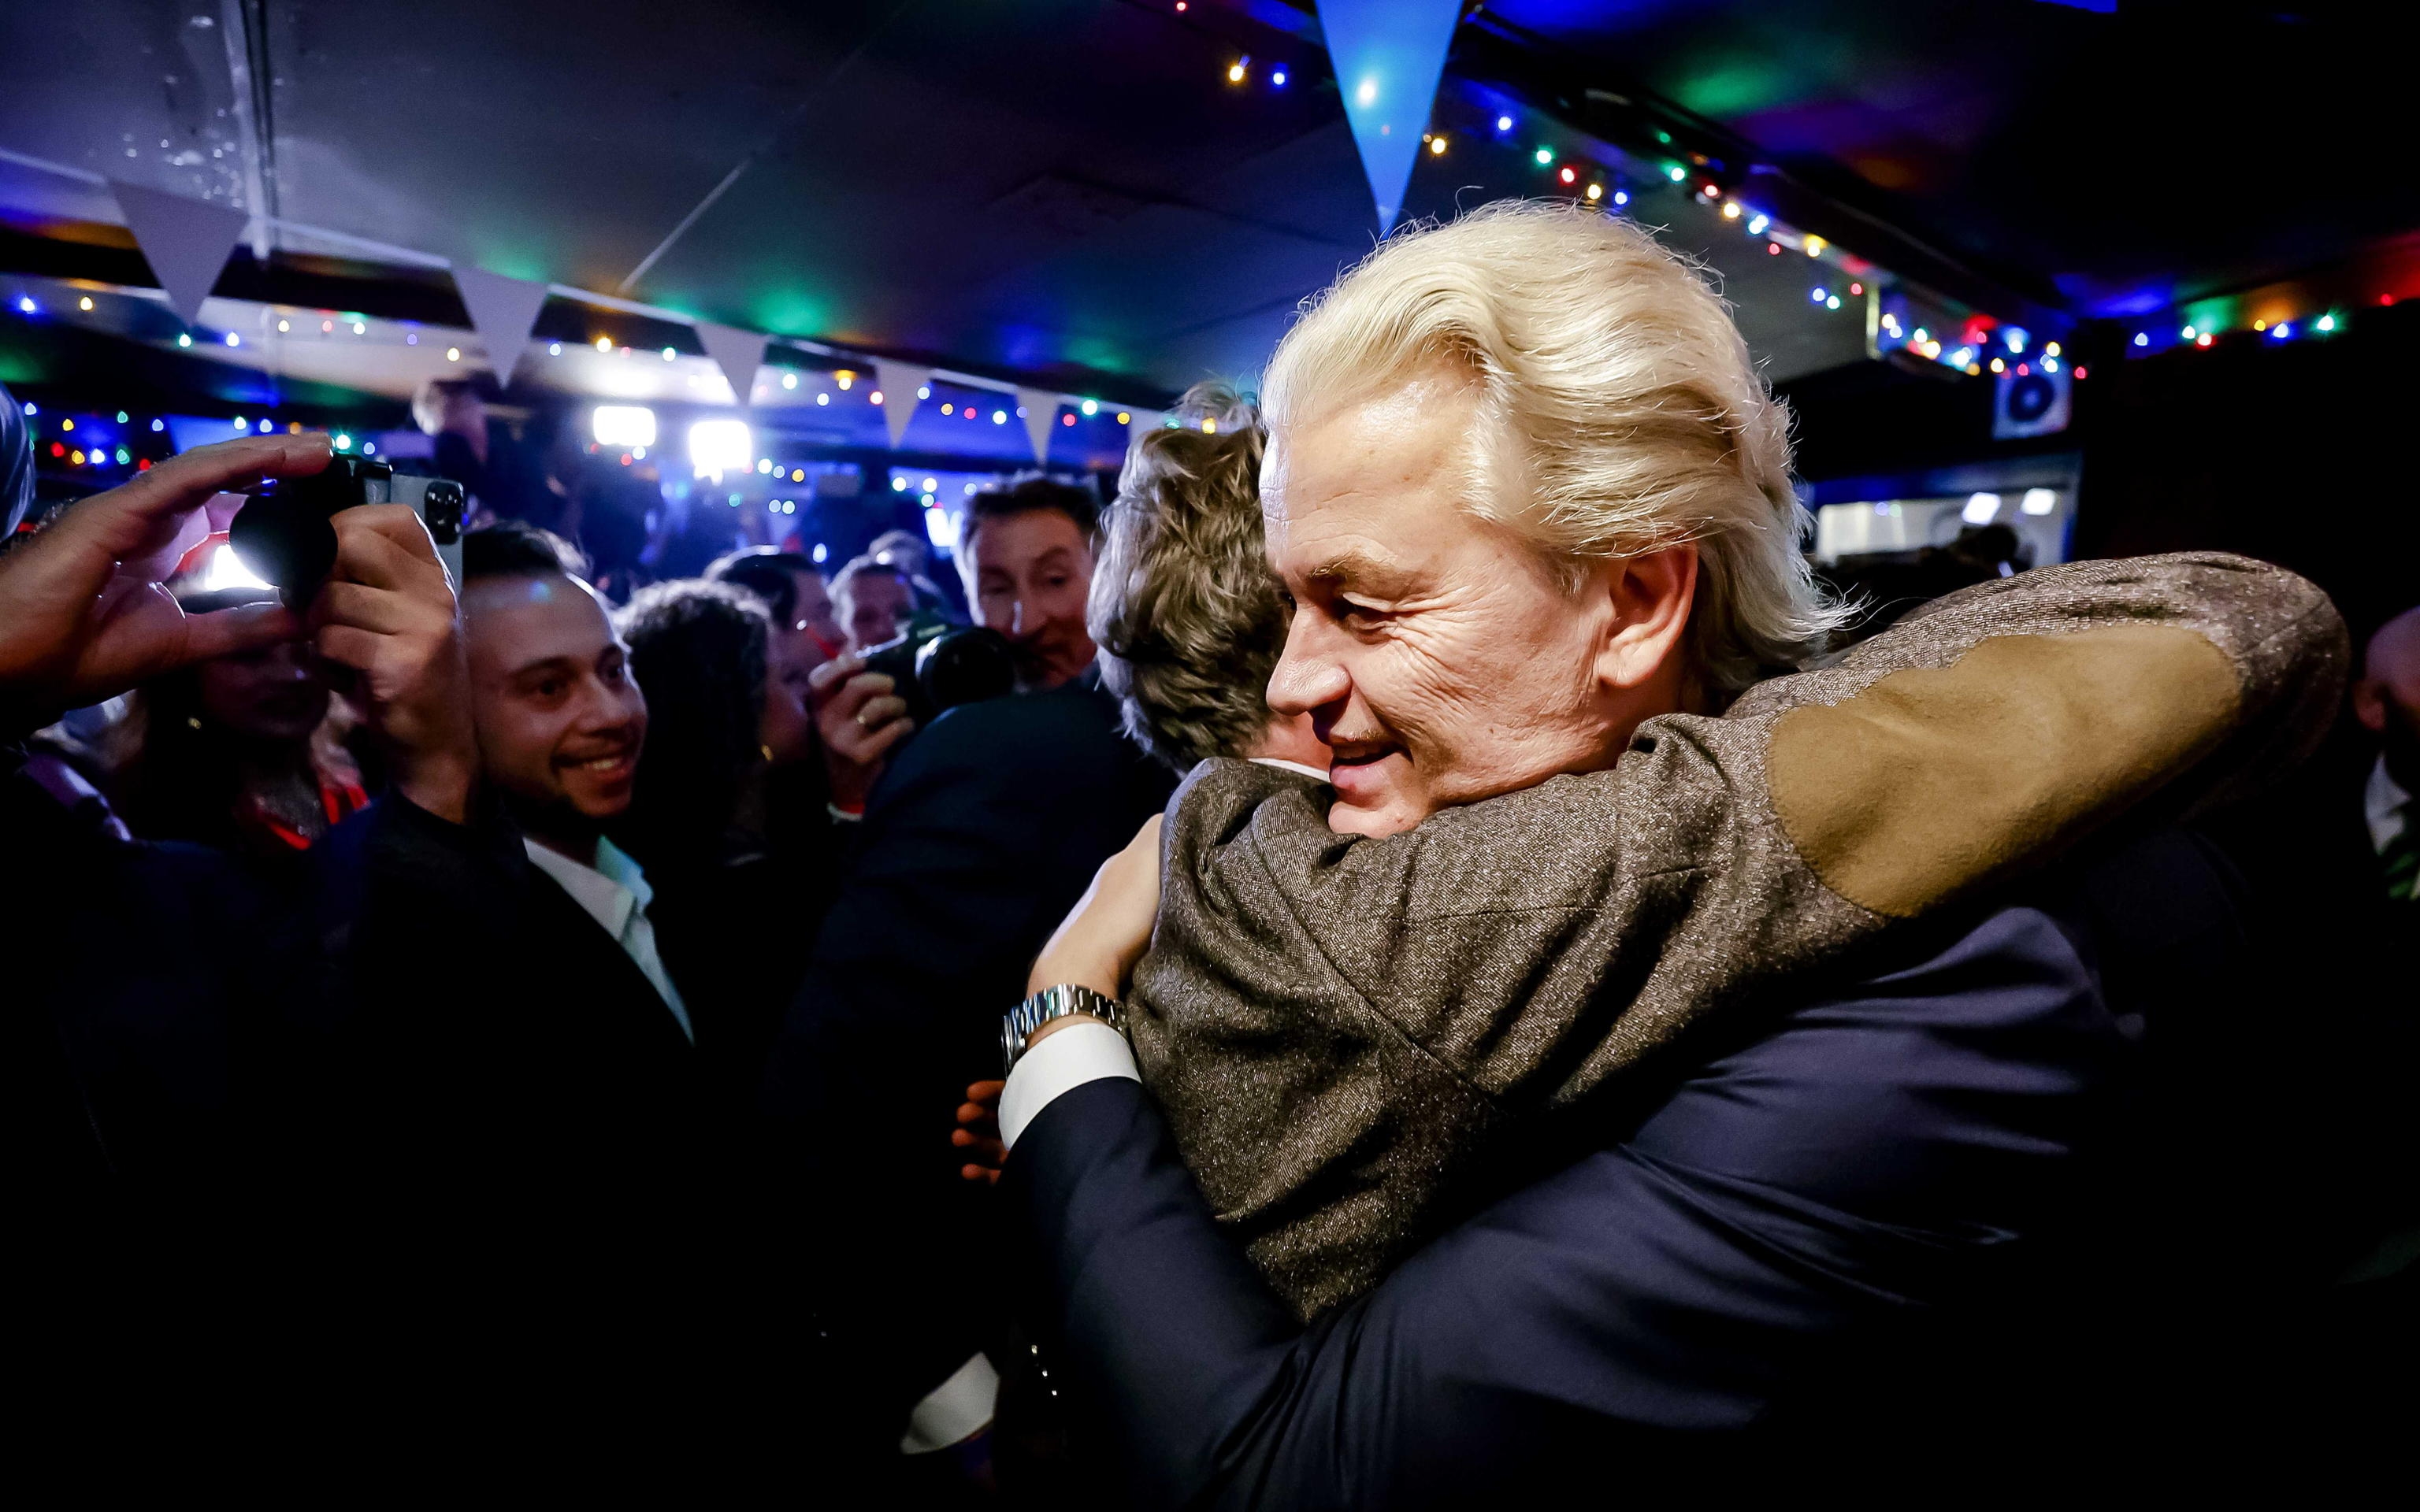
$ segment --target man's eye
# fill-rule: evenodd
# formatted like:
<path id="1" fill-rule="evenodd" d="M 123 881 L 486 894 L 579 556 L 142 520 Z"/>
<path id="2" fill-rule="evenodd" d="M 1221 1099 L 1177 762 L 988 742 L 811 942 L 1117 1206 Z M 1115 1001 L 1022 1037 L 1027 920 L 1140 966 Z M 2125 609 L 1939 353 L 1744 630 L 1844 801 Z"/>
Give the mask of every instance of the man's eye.
<path id="1" fill-rule="evenodd" d="M 1340 619 L 1349 625 L 1359 626 L 1373 625 L 1387 618 L 1386 611 L 1373 606 L 1361 604 L 1349 600 L 1340 600 L 1338 611 Z"/>

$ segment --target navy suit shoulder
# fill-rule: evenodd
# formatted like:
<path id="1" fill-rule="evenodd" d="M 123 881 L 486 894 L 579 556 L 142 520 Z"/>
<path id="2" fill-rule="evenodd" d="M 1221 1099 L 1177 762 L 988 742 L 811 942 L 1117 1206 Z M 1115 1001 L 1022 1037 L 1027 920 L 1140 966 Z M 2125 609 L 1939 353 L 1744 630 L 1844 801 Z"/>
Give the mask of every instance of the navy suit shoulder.
<path id="1" fill-rule="evenodd" d="M 909 1011 L 962 1020 L 974 1001 L 996 1002 L 993 1017 L 1016 999 L 1032 955 L 1080 894 L 1102 860 L 1124 845 L 1165 800 L 1173 780 L 1121 734 L 1115 701 L 1087 679 L 1049 692 L 1002 698 L 949 711 L 904 748 L 869 803 L 854 868 L 818 934 L 812 966 L 788 1026 L 794 1035 L 862 1008 L 891 1021 Z M 871 981 L 835 980 L 876 969 L 891 1001 L 866 1004 L 857 994 Z"/>
<path id="2" fill-rule="evenodd" d="M 863 1310 L 882 1322 L 865 1340 L 870 1396 L 890 1392 L 901 1411 L 964 1362 L 993 1326 L 998 1295 L 965 1287 L 955 1259 L 966 1234 L 988 1228 L 990 1194 L 964 1183 L 945 1132 L 968 1083 L 1000 1074 L 999 1017 L 1021 997 L 1032 960 L 1106 860 L 1163 806 L 1174 780 L 1121 733 L 1116 702 L 1088 676 L 1061 688 L 962 706 L 945 714 L 901 750 L 869 804 L 855 865 L 827 916 L 768 1066 L 762 1103 L 776 1152 L 794 1189 L 814 1193 L 815 1233 L 794 1235 L 799 1263 L 834 1266 L 853 1291 L 887 1293 Z"/>
<path id="3" fill-rule="evenodd" d="M 1603 1149 L 1509 1196 L 1417 1253 L 1372 1293 L 1299 1331 L 1216 1227 L 1148 1100 L 1133 1082 L 1094 1082 L 1057 1100 L 1023 1133 L 1003 1185 L 1029 1233 L 1054 1334 L 1140 1504 L 1376 1507 L 1450 1504 L 1549 1487 L 1591 1466 L 1635 1477 L 1697 1463 L 1714 1441 L 1733 1471 L 1761 1444 L 1844 1444 L 1894 1421 L 1894 1378 L 1956 1396 L 1957 1373 L 1895 1368 L 2029 1288 L 2057 1258 L 2121 1151 L 2159 962 L 2198 950 L 2206 972 L 2225 970 L 2227 897 L 2207 856 L 2164 839 L 2131 852 L 2115 882 L 2066 879 L 2010 905 L 1904 939 L 1859 980 L 1812 985 L 1732 1043 L 1710 1046 Z M 2138 928 L 2116 900 L 2150 887 L 2171 903 Z"/>

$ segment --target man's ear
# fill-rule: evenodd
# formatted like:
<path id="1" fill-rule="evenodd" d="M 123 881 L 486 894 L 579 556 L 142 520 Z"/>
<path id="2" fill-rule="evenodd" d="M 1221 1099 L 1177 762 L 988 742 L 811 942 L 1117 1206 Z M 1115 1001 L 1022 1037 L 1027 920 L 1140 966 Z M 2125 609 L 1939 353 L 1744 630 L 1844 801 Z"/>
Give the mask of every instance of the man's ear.
<path id="1" fill-rule="evenodd" d="M 1699 556 L 1695 543 L 1683 543 L 1610 563 L 1602 589 L 1611 596 L 1613 611 L 1610 631 L 1598 657 L 1598 677 L 1609 687 L 1626 692 L 1645 686 L 1679 658 L 1693 607 L 1698 579 Z"/>
<path id="2" fill-rule="evenodd" d="M 2362 725 L 2374 733 L 2384 733 L 2387 718 L 2384 684 L 2381 680 L 2366 678 L 2356 682 L 2351 691 L 2350 702 L 2353 713 Z"/>

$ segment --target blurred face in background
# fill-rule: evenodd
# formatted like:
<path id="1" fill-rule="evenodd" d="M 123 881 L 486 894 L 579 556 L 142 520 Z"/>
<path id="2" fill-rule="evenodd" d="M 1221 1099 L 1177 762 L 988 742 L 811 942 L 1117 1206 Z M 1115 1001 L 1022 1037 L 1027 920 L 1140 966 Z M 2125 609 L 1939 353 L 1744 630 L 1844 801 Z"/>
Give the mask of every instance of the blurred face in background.
<path id="1" fill-rule="evenodd" d="M 287 642 L 203 661 L 195 670 L 200 710 L 207 721 L 242 740 L 271 744 L 306 743 L 327 714 L 331 689 L 307 642 Z"/>
<path id="2" fill-rule="evenodd" d="M 2392 619 L 2374 635 L 2365 649 L 2361 678 L 2351 691 L 2351 706 L 2360 723 L 2379 736 L 2390 778 L 2408 792 L 2420 792 L 2420 608 Z"/>
<path id="3" fill-rule="evenodd" d="M 760 726 L 760 742 L 768 764 L 779 766 L 814 758 L 818 747 L 808 675 L 826 659 L 805 634 L 796 633 L 768 637 L 765 706 Z"/>
<path id="4" fill-rule="evenodd" d="M 1057 509 L 1040 508 L 1007 517 L 983 519 L 973 532 L 966 569 L 979 623 L 1005 636 L 1022 655 L 1024 685 L 1031 690 L 1056 687 L 1080 674 L 1093 661 L 1096 651 L 1086 627 L 1086 609 L 1094 566 L 1092 546 L 1073 518 Z"/>
<path id="5" fill-rule="evenodd" d="M 847 579 L 834 601 L 841 625 L 846 632 L 848 651 L 859 654 L 896 638 L 913 609 L 913 592 L 904 579 L 887 571 L 861 572 Z"/>
<path id="6" fill-rule="evenodd" d="M 484 772 L 506 795 L 535 838 L 586 835 L 628 808 L 648 719 L 645 701 L 629 673 L 628 647 L 614 631 L 602 603 L 586 584 L 560 574 L 474 579 L 462 594 L 466 651 L 473 689 L 473 709 Z"/>

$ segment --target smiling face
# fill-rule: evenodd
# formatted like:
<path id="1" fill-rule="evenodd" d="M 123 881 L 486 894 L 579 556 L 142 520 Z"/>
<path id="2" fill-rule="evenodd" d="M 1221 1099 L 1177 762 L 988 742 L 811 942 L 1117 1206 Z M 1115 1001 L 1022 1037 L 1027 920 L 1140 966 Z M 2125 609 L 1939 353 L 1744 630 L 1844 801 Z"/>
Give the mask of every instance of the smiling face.
<path id="1" fill-rule="evenodd" d="M 564 575 L 486 578 L 472 581 L 463 594 L 465 641 L 483 772 L 504 793 L 532 837 L 587 860 L 598 825 L 627 810 L 647 722 L 647 706 L 628 668 L 628 652 L 592 589 Z"/>
<path id="2" fill-rule="evenodd" d="M 1023 656 L 1025 687 L 1037 689 L 1059 687 L 1083 672 L 1094 659 L 1095 647 L 1085 625 L 1094 556 L 1084 532 L 1068 515 L 1056 508 L 1032 508 L 1016 514 L 984 519 L 971 537 L 968 570 L 978 623 L 1005 636 Z"/>
<path id="3" fill-rule="evenodd" d="M 1334 753 L 1332 829 L 1376 836 L 1409 829 L 1440 809 L 1532 786 L 1556 774 L 1610 766 L 1640 718 L 1680 706 L 1679 633 L 1694 589 L 1694 555 L 1684 547 L 1630 563 L 1598 563 L 1573 593 L 1526 542 L 1466 510 L 1468 440 L 1481 422 L 1476 386 L 1440 373 L 1373 399 L 1331 410 L 1272 440 L 1261 484 L 1270 560 L 1295 604 L 1286 648 L 1269 686 L 1268 704 L 1279 717 L 1305 715 Z"/>

